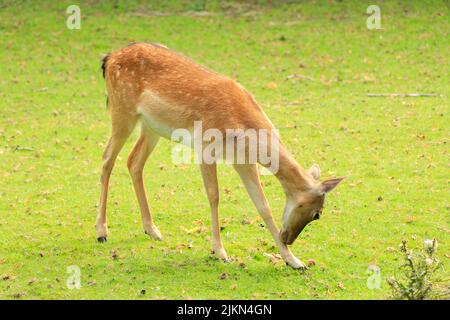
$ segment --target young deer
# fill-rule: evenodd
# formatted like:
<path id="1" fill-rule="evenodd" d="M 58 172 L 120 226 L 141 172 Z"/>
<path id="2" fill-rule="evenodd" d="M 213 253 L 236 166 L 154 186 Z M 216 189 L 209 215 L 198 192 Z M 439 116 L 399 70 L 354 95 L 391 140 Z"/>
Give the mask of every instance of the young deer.
<path id="1" fill-rule="evenodd" d="M 282 257 L 292 268 L 305 268 L 304 264 L 292 254 L 287 245 L 292 244 L 306 225 L 319 218 L 323 208 L 325 194 L 335 188 L 343 180 L 343 177 L 319 182 L 320 170 L 316 164 L 307 171 L 302 168 L 280 142 L 274 127 L 250 93 L 233 80 L 204 68 L 188 58 L 176 53 L 161 45 L 141 43 L 137 43 L 105 56 L 102 66 L 108 93 L 108 102 L 112 123 L 111 137 L 104 152 L 104 161 L 101 178 L 101 192 L 98 216 L 96 225 L 98 241 L 103 242 L 107 240 L 106 206 L 109 180 L 117 155 L 137 123 L 141 124 L 141 135 L 128 159 L 128 167 L 140 207 L 144 231 L 153 238 L 158 240 L 162 239 L 161 233 L 154 224 L 147 201 L 143 180 L 143 169 L 146 161 L 155 147 L 160 136 L 170 139 L 173 131 L 179 128 L 192 130 L 195 121 L 201 121 L 204 129 L 213 128 L 223 131 L 232 128 L 267 130 L 268 134 L 278 142 L 278 170 L 273 171 L 283 188 L 286 198 L 282 228 L 280 232 L 273 219 L 272 213 L 261 186 L 256 163 L 235 163 L 233 166 L 242 179 L 250 197 L 267 226 L 280 251 Z M 200 169 L 211 209 L 212 229 L 212 250 L 220 259 L 228 260 L 221 241 L 218 213 L 219 195 L 216 168 L 216 163 L 200 163 Z"/>

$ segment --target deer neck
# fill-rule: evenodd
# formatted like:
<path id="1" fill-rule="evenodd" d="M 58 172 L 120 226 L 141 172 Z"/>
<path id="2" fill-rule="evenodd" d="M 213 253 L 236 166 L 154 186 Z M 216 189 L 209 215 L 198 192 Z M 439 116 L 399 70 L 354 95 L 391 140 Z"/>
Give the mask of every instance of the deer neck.
<path id="1" fill-rule="evenodd" d="M 313 184 L 312 178 L 310 176 L 296 161 L 289 152 L 284 146 L 280 145 L 279 156 L 279 169 L 275 175 L 281 184 L 286 195 L 290 195 L 303 191 L 310 189 Z"/>

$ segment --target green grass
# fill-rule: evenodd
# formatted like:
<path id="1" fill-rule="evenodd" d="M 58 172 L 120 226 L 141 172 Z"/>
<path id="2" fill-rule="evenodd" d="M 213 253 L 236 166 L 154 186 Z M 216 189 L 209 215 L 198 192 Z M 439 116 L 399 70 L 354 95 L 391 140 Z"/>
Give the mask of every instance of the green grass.
<path id="1" fill-rule="evenodd" d="M 450 247 L 448 157 L 449 145 L 449 8 L 445 1 L 381 1 L 382 30 L 367 30 L 366 23 L 368 1 L 309 1 L 300 4 L 259 1 L 251 3 L 153 1 L 151 5 L 136 1 L 78 1 L 82 11 L 82 30 L 67 30 L 65 8 L 74 1 L 0 1 L 0 195 L 0 299 L 67 299 L 232 298 L 243 299 L 378 299 L 388 297 L 390 291 L 385 279 L 395 273 L 400 262 L 397 245 L 406 238 L 412 246 L 420 247 L 424 238 L 436 238 L 440 244 L 437 252 L 444 264 L 438 276 L 448 277 Z M 176 166 L 170 162 L 171 141 L 161 141 L 144 171 L 149 200 L 156 223 L 166 239 L 162 242 L 151 241 L 142 231 L 138 207 L 125 162 L 138 133 L 134 134 L 121 153 L 112 176 L 108 211 L 110 234 L 107 244 L 96 243 L 95 223 L 102 152 L 111 127 L 105 105 L 105 88 L 100 69 L 100 57 L 133 41 L 158 41 L 221 73 L 234 77 L 254 94 L 280 132 L 285 143 L 303 167 L 318 162 L 324 176 L 348 176 L 347 181 L 329 196 L 321 222 L 310 224 L 291 249 L 302 260 L 314 259 L 317 264 L 302 274 L 279 262 L 274 265 L 262 254 L 277 252 L 269 233 L 257 220 L 252 224 L 242 224 L 242 219 L 255 219 L 258 215 L 231 167 L 220 166 L 221 212 L 224 246 L 233 261 L 226 265 L 209 255 L 209 208 L 197 166 Z M 278 224 L 285 200 L 276 178 L 267 176 L 261 178 Z M 368 98 L 367 93 L 412 92 L 438 93 L 439 97 L 405 98 Z M 369 290 L 366 285 L 368 265 L 376 263 L 381 269 L 383 281 L 380 290 Z M 80 266 L 82 289 L 70 290 L 66 288 L 67 266 Z M 286 78 L 294 73 L 308 78 Z"/>

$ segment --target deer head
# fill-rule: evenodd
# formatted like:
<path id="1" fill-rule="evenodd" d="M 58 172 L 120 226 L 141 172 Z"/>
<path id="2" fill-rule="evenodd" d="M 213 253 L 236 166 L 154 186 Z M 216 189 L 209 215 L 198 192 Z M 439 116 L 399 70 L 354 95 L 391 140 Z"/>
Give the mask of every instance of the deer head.
<path id="1" fill-rule="evenodd" d="M 320 181 L 320 170 L 319 166 L 315 164 L 308 170 L 308 174 L 312 176 L 314 183 L 311 187 L 306 190 L 298 191 L 287 195 L 286 203 L 283 215 L 283 226 L 280 232 L 280 239 L 282 243 L 289 245 L 293 243 L 305 227 L 311 222 L 320 219 L 323 210 L 326 194 L 334 189 L 344 178 L 337 178 Z"/>

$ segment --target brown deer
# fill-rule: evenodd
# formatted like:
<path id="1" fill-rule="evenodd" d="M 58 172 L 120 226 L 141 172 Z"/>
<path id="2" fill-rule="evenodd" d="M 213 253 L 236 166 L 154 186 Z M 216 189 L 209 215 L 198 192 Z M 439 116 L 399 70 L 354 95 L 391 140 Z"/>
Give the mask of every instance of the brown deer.
<path id="1" fill-rule="evenodd" d="M 305 171 L 294 159 L 289 152 L 282 144 L 273 125 L 250 93 L 233 80 L 209 70 L 186 57 L 158 44 L 135 43 L 108 55 L 103 59 L 103 74 L 106 81 L 108 96 L 107 102 L 111 117 L 112 125 L 111 136 L 104 152 L 104 161 L 101 177 L 101 193 L 96 228 L 99 242 L 105 242 L 107 238 L 106 208 L 109 179 L 117 156 L 138 121 L 141 127 L 141 134 L 128 159 L 128 167 L 140 207 L 144 231 L 154 239 L 161 240 L 162 236 L 152 219 L 146 196 L 143 179 L 143 169 L 146 161 L 157 144 L 160 136 L 170 139 L 173 131 L 180 128 L 191 131 L 196 121 L 201 121 L 203 128 L 208 129 L 214 128 L 224 132 L 228 129 L 244 129 L 267 130 L 267 134 L 277 142 L 278 169 L 272 171 L 282 185 L 286 198 L 281 232 L 277 227 L 260 183 L 257 163 L 233 163 L 234 168 L 240 176 L 252 200 L 276 243 L 285 262 L 294 268 L 305 268 L 304 264 L 291 253 L 287 245 L 292 244 L 307 224 L 319 218 L 323 208 L 325 195 L 339 184 L 343 177 L 319 182 L 320 168 L 316 165 Z M 228 260 L 221 241 L 218 213 L 219 195 L 216 167 L 216 163 L 200 163 L 200 169 L 211 209 L 212 231 L 212 250 L 221 259 Z M 258 157 L 258 163 L 268 167 L 267 163 L 262 164 Z"/>

